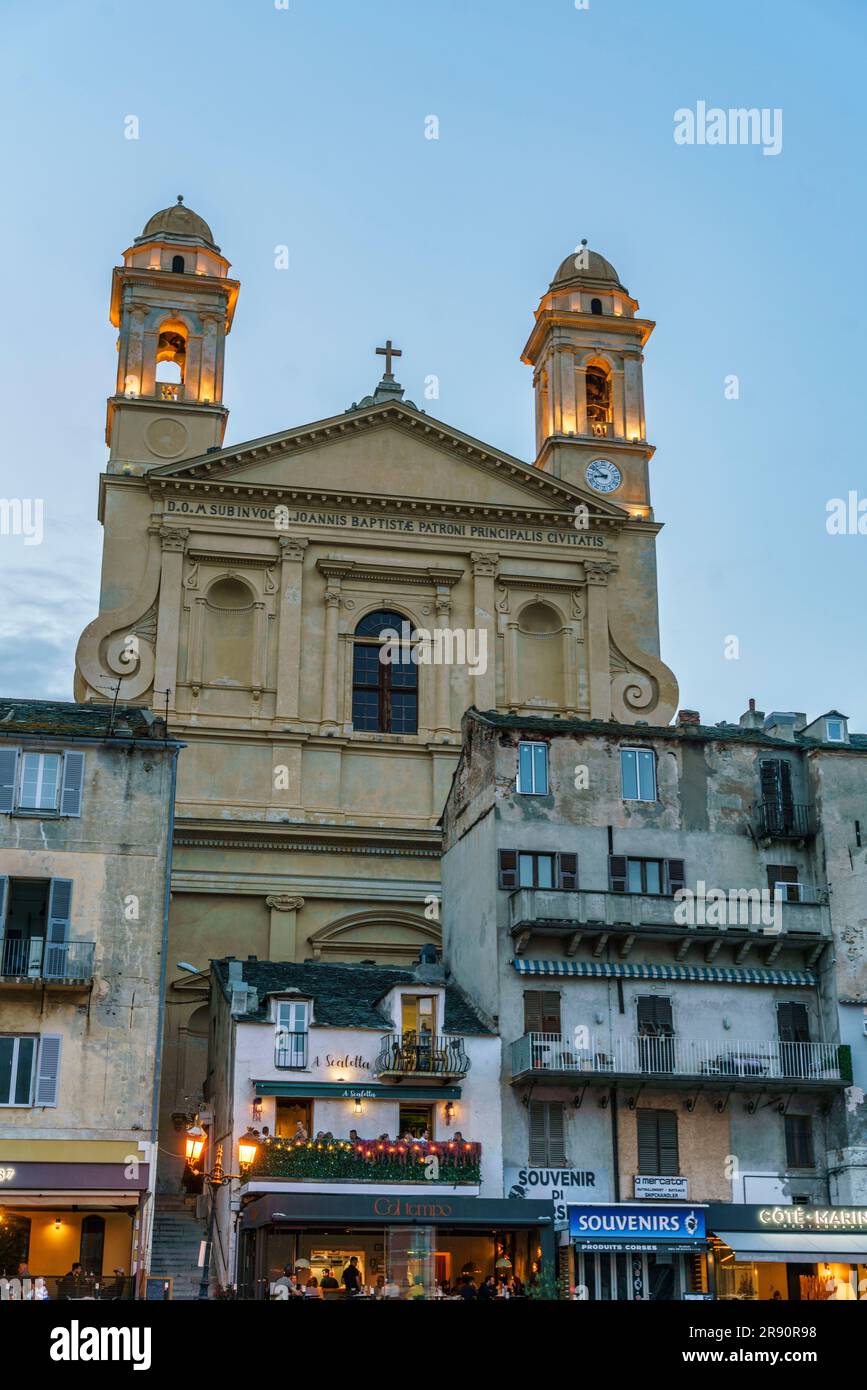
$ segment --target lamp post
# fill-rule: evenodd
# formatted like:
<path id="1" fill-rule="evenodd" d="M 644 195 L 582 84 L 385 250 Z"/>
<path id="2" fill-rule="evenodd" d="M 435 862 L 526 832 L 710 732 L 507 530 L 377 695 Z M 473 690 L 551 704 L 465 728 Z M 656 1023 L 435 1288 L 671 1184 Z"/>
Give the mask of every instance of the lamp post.
<path id="1" fill-rule="evenodd" d="M 198 1166 L 205 1146 L 205 1132 L 197 1121 L 186 1130 L 185 1156 L 192 1171 L 208 1185 L 210 1196 L 210 1209 L 199 1294 L 199 1298 L 207 1300 L 209 1293 L 209 1271 L 216 1211 L 215 1191 L 235 1180 L 241 1180 L 245 1170 L 249 1168 L 255 1160 L 258 1149 L 258 1135 L 250 1128 L 238 1143 L 240 1174 L 226 1173 L 223 1168 L 223 1141 L 217 1142 L 213 1167 L 206 1172 Z"/>

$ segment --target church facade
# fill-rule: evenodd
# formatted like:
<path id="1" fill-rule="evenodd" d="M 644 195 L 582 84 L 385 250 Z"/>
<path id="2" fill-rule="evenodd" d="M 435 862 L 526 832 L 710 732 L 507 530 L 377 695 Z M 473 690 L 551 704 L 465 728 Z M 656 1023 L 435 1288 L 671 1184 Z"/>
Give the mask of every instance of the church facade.
<path id="1" fill-rule="evenodd" d="M 642 379 L 643 350 L 653 328 L 608 261 L 583 246 L 563 261 L 540 301 L 523 355 L 534 376 L 537 457 L 524 462 L 428 414 L 403 397 L 388 344 L 385 373 L 373 393 L 330 417 L 239 444 L 225 444 L 224 354 L 239 288 L 206 223 L 181 202 L 152 216 L 112 274 L 111 320 L 118 332 L 118 375 L 107 413 L 108 462 L 98 488 L 104 543 L 99 613 L 82 634 L 76 656 L 76 700 L 146 705 L 167 716 L 172 737 L 180 739 L 162 1095 L 162 1133 L 199 1106 L 207 1064 L 207 962 L 223 956 L 407 964 L 440 938 L 438 825 L 460 749 L 461 718 L 469 706 L 511 714 L 669 724 L 677 706 L 677 682 L 659 657 L 655 554 L 657 523 L 651 504 Z M 182 960 L 205 973 L 178 972 Z"/>

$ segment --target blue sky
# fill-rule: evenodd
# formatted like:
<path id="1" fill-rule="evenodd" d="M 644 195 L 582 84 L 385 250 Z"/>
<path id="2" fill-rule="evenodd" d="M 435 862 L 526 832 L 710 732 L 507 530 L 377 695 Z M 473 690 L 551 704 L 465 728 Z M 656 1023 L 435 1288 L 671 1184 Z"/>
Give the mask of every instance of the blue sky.
<path id="1" fill-rule="evenodd" d="M 372 349 L 390 335 L 403 349 L 399 377 L 420 404 L 425 375 L 440 376 L 436 416 L 530 461 L 533 452 L 531 371 L 518 360 L 538 300 L 558 263 L 583 237 L 610 259 L 657 328 L 647 350 L 645 381 L 655 512 L 666 524 L 659 541 L 662 654 L 680 678 L 682 704 L 699 709 L 705 722 L 736 718 L 752 695 L 763 709 L 842 710 L 867 729 L 867 660 L 861 619 L 867 536 L 826 534 L 827 500 L 867 492 L 860 421 L 865 393 L 859 290 L 865 218 L 863 57 L 867 12 L 862 0 L 700 0 L 593 0 L 583 12 L 570 0 L 364 0 L 289 0 L 285 10 L 268 0 L 185 0 L 153 10 L 119 3 L 7 3 L 0 108 L 8 130 L 2 226 L 5 331 L 0 337 L 5 405 L 0 497 L 44 497 L 45 541 L 0 535 L 0 692 L 69 699 L 76 635 L 96 611 L 101 533 L 96 517 L 97 479 L 104 462 L 104 404 L 114 381 L 114 334 L 107 317 L 111 268 L 151 214 L 179 194 L 209 222 L 243 287 L 227 357 L 228 440 L 241 440 L 335 413 L 372 388 L 381 366 Z M 783 109 L 783 149 L 775 158 L 751 146 L 678 146 L 673 139 L 675 110 L 697 104 Z M 275 245 L 289 246 L 289 271 L 274 270 Z M 724 379 L 737 374 L 741 398 L 725 399 Z M 124 139 L 126 116 L 138 116 L 140 139 Z M 438 116 L 440 139 L 424 139 L 426 116 Z M 738 659 L 724 656 L 729 636 L 738 637 Z"/>

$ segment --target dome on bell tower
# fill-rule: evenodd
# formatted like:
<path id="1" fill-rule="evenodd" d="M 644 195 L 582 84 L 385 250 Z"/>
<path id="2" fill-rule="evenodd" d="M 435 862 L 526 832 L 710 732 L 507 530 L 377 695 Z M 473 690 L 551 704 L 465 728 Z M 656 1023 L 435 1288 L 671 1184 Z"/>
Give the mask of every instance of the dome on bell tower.
<path id="1" fill-rule="evenodd" d="M 183 203 L 183 195 L 178 195 L 176 204 L 159 211 L 148 219 L 140 236 L 135 239 L 135 245 L 155 240 L 167 240 L 188 245 L 200 245 L 219 252 L 214 240 L 211 229 L 201 217 Z"/>
<path id="2" fill-rule="evenodd" d="M 626 292 L 613 265 L 599 253 L 591 250 L 583 243 L 563 260 L 550 284 L 552 289 L 572 284 L 616 288 Z"/>

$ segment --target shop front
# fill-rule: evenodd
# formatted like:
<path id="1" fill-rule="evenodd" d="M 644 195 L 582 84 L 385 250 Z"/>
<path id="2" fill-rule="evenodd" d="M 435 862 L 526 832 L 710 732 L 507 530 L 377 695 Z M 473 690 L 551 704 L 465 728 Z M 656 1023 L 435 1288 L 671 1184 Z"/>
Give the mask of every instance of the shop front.
<path id="1" fill-rule="evenodd" d="M 710 1297 L 707 1283 L 705 1208 L 698 1205 L 641 1203 L 568 1205 L 569 1238 L 573 1259 L 571 1283 L 579 1300 L 596 1301 L 667 1301 Z"/>
<path id="2" fill-rule="evenodd" d="M 273 1284 L 287 1266 L 297 1271 L 302 1284 L 314 1277 L 320 1281 L 325 1268 L 333 1270 L 338 1280 L 354 1255 L 358 1262 L 363 1286 L 374 1290 L 378 1283 L 390 1285 L 396 1297 L 435 1297 L 453 1292 L 470 1277 L 479 1285 L 491 1273 L 501 1283 L 513 1278 L 527 1286 L 554 1274 L 554 1232 L 550 1211 L 519 1200 L 489 1199 L 428 1193 L 377 1192 L 340 1195 L 290 1191 L 253 1194 L 246 1198 L 239 1223 L 238 1289 L 242 1297 L 267 1298 Z"/>
<path id="3" fill-rule="evenodd" d="M 706 1222 L 711 1239 L 709 1256 L 717 1298 L 727 1300 L 815 1301 L 867 1299 L 867 1208 L 811 1206 L 807 1204 L 767 1205 L 709 1204 Z"/>
<path id="4" fill-rule="evenodd" d="M 23 1264 L 33 1279 L 43 1279 L 50 1297 L 131 1297 L 144 1228 L 143 1215 L 148 1192 L 150 1166 L 129 1153 L 131 1146 L 127 1141 L 13 1141 L 0 1146 L 0 1277 L 13 1278 Z"/>

